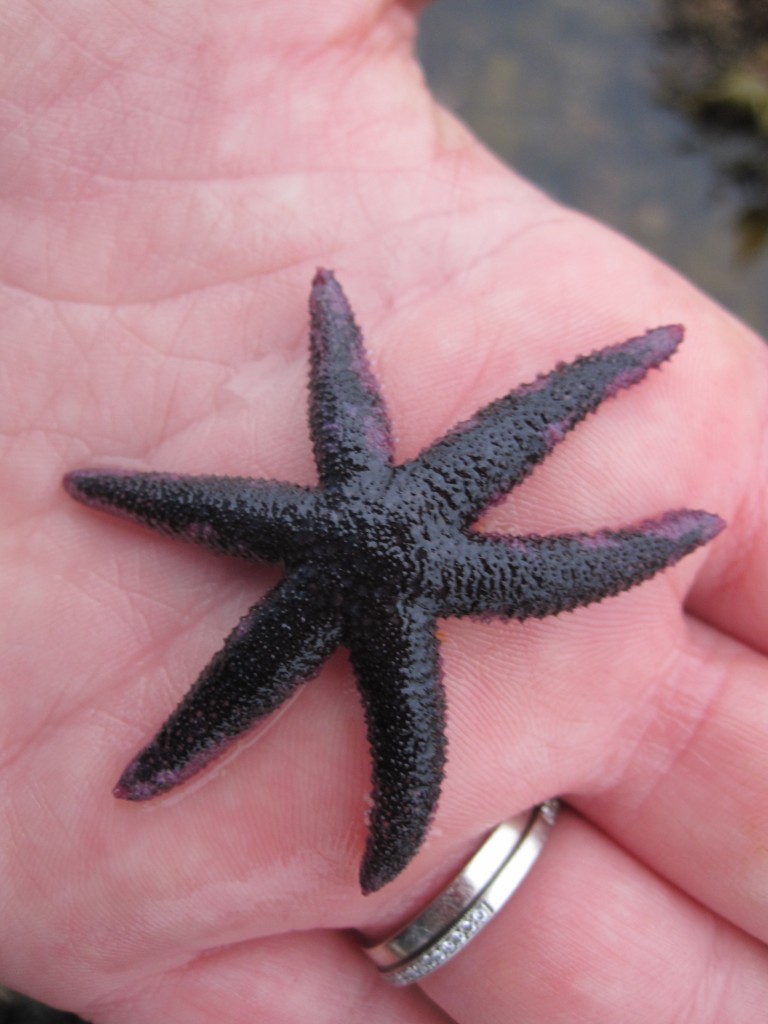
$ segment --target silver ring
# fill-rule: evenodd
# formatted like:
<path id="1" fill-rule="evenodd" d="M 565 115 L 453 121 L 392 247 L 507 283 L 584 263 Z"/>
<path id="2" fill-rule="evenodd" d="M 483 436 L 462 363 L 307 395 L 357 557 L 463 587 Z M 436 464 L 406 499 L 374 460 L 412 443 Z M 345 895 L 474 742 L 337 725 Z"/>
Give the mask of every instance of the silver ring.
<path id="1" fill-rule="evenodd" d="M 389 983 L 400 987 L 416 982 L 444 965 L 465 947 L 489 922 L 518 888 L 539 856 L 557 816 L 559 801 L 552 799 L 503 822 L 489 836 L 471 859 L 427 908 L 412 919 L 401 930 L 382 941 L 363 945 L 363 949 Z"/>

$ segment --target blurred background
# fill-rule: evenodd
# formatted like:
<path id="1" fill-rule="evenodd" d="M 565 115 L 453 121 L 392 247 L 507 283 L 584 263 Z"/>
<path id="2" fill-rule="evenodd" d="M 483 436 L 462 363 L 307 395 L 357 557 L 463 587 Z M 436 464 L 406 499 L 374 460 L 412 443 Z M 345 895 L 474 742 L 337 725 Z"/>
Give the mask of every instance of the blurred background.
<path id="1" fill-rule="evenodd" d="M 439 0 L 425 14 L 418 48 L 429 80 L 441 101 L 461 117 L 502 159 L 560 200 L 605 221 L 662 257 L 760 331 L 768 336 L 768 0 L 472 0 Z M 0 987 L 0 1024 L 76 1024 L 78 1017 L 48 1009 Z"/>
<path id="2" fill-rule="evenodd" d="M 438 0 L 424 15 L 419 51 L 435 94 L 506 162 L 561 201 L 603 220 L 660 256 L 766 336 L 768 332 L 768 0 L 472 0 Z"/>

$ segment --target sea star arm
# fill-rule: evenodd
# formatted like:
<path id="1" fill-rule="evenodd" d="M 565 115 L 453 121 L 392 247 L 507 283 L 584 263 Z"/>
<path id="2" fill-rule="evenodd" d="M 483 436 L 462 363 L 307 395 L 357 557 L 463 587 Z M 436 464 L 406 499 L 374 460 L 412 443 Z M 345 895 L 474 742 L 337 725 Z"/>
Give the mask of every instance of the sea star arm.
<path id="1" fill-rule="evenodd" d="M 390 423 L 378 385 L 369 365 L 361 335 L 346 297 L 331 271 L 319 269 L 313 281 L 310 302 L 310 428 L 318 473 L 323 484 L 344 482 L 380 466 L 391 466 L 392 444 Z"/>
<path id="2" fill-rule="evenodd" d="M 260 561 L 282 561 L 297 539 L 311 529 L 316 517 L 317 497 L 314 491 L 297 485 L 240 478 L 208 476 L 187 476 L 149 472 L 78 470 L 65 476 L 64 484 L 69 494 L 83 504 L 141 524 L 169 536 L 202 545 L 218 553 Z"/>
<path id="3" fill-rule="evenodd" d="M 644 335 L 576 359 L 492 402 L 397 471 L 404 476 L 429 485 L 440 495 L 448 513 L 466 526 L 489 504 L 504 494 L 529 473 L 573 427 L 604 400 L 623 388 L 640 381 L 651 367 L 656 367 L 673 353 L 682 339 L 683 331 L 680 326 L 668 326 L 649 331 Z"/>
<path id="4" fill-rule="evenodd" d="M 323 580 L 312 570 L 300 570 L 286 577 L 242 619 L 153 740 L 125 769 L 114 791 L 116 796 L 132 800 L 145 800 L 184 781 L 217 757 L 231 742 L 290 697 L 301 683 L 313 677 L 340 641 L 340 629 L 336 615 L 325 598 Z"/>
<path id="5" fill-rule="evenodd" d="M 446 755 L 445 708 L 433 611 L 398 600 L 388 607 L 380 605 L 374 611 L 364 610 L 357 615 L 352 636 L 347 641 L 363 700 L 373 763 L 373 786 L 369 833 L 360 875 L 362 892 L 371 893 L 395 878 L 409 863 L 422 843 L 438 800 Z"/>
<path id="6" fill-rule="evenodd" d="M 451 593 L 440 613 L 454 615 L 497 615 L 519 619 L 547 616 L 596 602 L 643 582 L 714 537 L 725 526 L 720 518 L 707 512 L 680 510 L 623 529 L 545 536 L 507 537 L 474 533 L 457 552 L 456 561 L 448 569 Z"/>

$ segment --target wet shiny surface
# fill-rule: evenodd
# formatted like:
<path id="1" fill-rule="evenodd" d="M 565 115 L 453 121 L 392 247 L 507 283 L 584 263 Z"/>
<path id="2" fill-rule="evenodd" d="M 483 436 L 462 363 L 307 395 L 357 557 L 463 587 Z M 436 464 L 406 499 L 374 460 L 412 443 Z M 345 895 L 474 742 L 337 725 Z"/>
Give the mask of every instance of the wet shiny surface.
<path id="1" fill-rule="evenodd" d="M 667 261 L 760 331 L 768 334 L 768 252 L 765 245 L 744 257 L 743 199 L 722 175 L 722 148 L 699 135 L 694 125 L 659 103 L 663 87 L 682 58 L 662 42 L 658 31 L 665 4 L 644 0 L 593 0 L 588 4 L 566 0 L 519 0 L 512 6 L 504 0 L 481 0 L 469 6 L 460 0 L 441 0 L 426 10 L 418 45 L 429 80 L 440 99 L 509 164 L 562 201 L 611 224 Z"/>

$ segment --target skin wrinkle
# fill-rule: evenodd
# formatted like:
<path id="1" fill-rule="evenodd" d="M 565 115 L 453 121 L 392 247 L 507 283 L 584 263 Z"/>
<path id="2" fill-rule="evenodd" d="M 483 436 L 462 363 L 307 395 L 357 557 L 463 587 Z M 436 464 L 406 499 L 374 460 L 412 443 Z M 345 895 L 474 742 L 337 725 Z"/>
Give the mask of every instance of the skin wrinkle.
<path id="1" fill-rule="evenodd" d="M 161 451 L 172 447 L 190 431 L 198 431 L 203 423 L 197 401 L 189 399 L 186 393 L 190 388 L 185 373 L 190 365 L 202 371 L 209 365 L 208 361 L 189 356 L 161 352 L 123 321 L 120 321 L 121 328 L 127 331 L 132 338 L 145 344 L 147 352 L 153 360 L 168 360 L 164 367 L 162 400 L 148 403 L 157 406 L 164 419 L 159 420 L 155 414 L 144 417 L 153 436 L 163 438 L 161 446 L 155 441 L 143 448 L 134 448 L 131 458 L 141 463 L 151 463 Z M 227 388 L 234 372 L 225 363 L 212 363 L 212 368 L 219 371 L 220 381 L 212 397 L 214 401 L 208 419 L 212 422 L 221 415 L 222 408 L 220 402 L 216 402 L 216 396 L 227 398 Z M 179 419 L 179 412 L 187 405 L 191 408 L 186 417 L 179 422 L 172 424 L 170 418 L 172 408 L 175 421 Z M 174 382 L 168 378 L 168 364 L 178 366 Z M 136 364 L 132 363 L 126 386 L 136 377 Z M 52 399 L 46 396 L 41 399 L 41 409 L 50 405 Z M 153 371 L 147 375 L 152 383 L 157 379 Z M 184 400 L 179 402 L 174 400 L 175 393 L 181 395 Z M 36 414 L 32 410 L 27 418 L 33 422 Z M 94 401 L 98 396 L 94 393 Z"/>
<path id="2" fill-rule="evenodd" d="M 193 636 L 206 626 L 212 615 L 218 614 L 230 604 L 236 605 L 242 587 L 241 574 L 235 565 L 211 558 L 206 566 L 189 553 L 159 537 L 155 542 L 157 552 L 163 560 L 176 567 L 170 586 L 174 596 L 163 601 L 153 583 L 145 588 L 131 585 L 121 564 L 115 561 L 112 573 L 97 567 L 89 570 L 87 583 L 73 574 L 72 583 L 86 602 L 114 611 L 115 607 L 125 609 L 117 615 L 125 624 L 125 636 L 130 638 L 125 667 L 142 665 L 153 648 L 152 658 L 157 659 L 156 671 L 162 669 L 169 643 L 174 639 L 180 639 L 181 649 L 189 649 L 190 643 L 183 638 L 188 634 Z M 195 568 L 197 578 L 192 592 L 188 591 L 186 563 Z M 178 594 L 182 590 L 194 614 L 179 610 Z M 159 631 L 158 609 L 165 612 L 168 620 L 165 629 Z M 214 576 L 229 587 L 223 593 L 220 585 L 214 588 L 206 584 Z M 133 559 L 138 573 L 147 564 L 145 558 Z M 99 621 L 99 610 L 90 614 L 94 621 Z M 179 567 L 184 567 L 184 574 L 180 576 Z M 251 575 L 250 588 L 255 586 Z M 261 575 L 269 575 L 266 568 Z M 108 539 L 108 530 L 103 537 Z"/>
<path id="3" fill-rule="evenodd" d="M 374 58 L 382 53 L 396 56 L 399 63 L 410 70 L 416 66 L 411 55 L 417 32 L 414 20 L 410 14 L 402 17 L 403 4 L 389 0 L 383 0 L 378 10 L 370 6 L 358 8 L 359 23 L 355 24 L 347 23 L 336 35 L 323 37 L 321 41 L 307 40 L 305 46 L 298 49 L 298 53 L 310 56 L 299 56 L 298 63 L 301 68 L 310 66 L 315 61 L 324 65 L 328 62 L 328 50 L 336 50 L 342 59 L 346 53 L 346 64 L 359 70 L 368 68 Z M 386 10 L 388 15 L 385 20 L 382 12 Z M 342 67 L 338 60 L 335 67 Z"/>
<path id="4" fill-rule="evenodd" d="M 313 1020 L 322 1024 L 357 1024 L 364 1019 L 372 1024 L 405 1024 L 413 1019 L 407 1009 L 408 1005 L 427 1003 L 427 997 L 417 991 L 395 993 L 382 988 L 374 974 L 348 970 L 343 972 L 344 985 L 315 981 L 314 975 L 327 956 L 322 951 L 312 956 L 303 956 L 296 962 L 275 956 L 274 950 L 282 948 L 283 939 L 266 943 L 243 942 L 203 952 L 189 962 L 174 969 L 169 979 L 151 987 L 148 1005 L 162 1016 L 168 990 L 175 988 L 197 995 L 200 991 L 196 967 L 207 974 L 253 947 L 259 965 L 253 993 L 249 993 L 240 1006 L 243 1012 L 232 1018 L 244 1022 L 269 1018 L 270 1024 L 287 1024 L 297 1019 L 294 1012 L 301 1013 L 298 980 L 309 984 L 318 991 L 313 1010 Z M 222 994 L 238 988 L 236 979 L 224 968 L 222 979 L 207 990 L 203 1010 L 207 1019 L 218 1011 Z M 308 939 L 325 951 L 343 943 L 349 950 L 349 966 L 355 963 L 357 953 L 353 941 L 338 935 L 313 935 Z M 119 1019 L 127 1024 L 135 1018 L 135 993 L 133 999 L 126 998 L 126 1016 Z M 450 1019 L 436 1009 L 434 1017 L 429 1017 L 431 1024 L 450 1024 Z M 383 997 L 393 1008 L 383 1016 L 377 1011 Z M 287 984 L 292 995 L 286 995 Z"/>
<path id="5" fill-rule="evenodd" d="M 163 299 L 177 298 L 198 292 L 199 288 L 195 287 L 194 289 L 185 288 L 177 292 L 171 292 L 166 290 L 162 293 L 157 292 L 150 298 L 145 297 L 135 300 L 129 300 L 124 296 L 120 296 L 120 306 L 128 305 L 141 306 Z M 55 297 L 61 300 L 80 304 L 85 301 L 79 297 L 54 294 L 49 290 L 46 294 L 50 297 Z M 428 225 L 430 217 L 442 216 L 441 211 L 436 211 L 432 214 L 422 214 L 414 215 L 414 219 Z M 206 285 L 206 289 L 219 286 L 225 283 L 230 283 L 239 279 L 229 273 L 225 282 L 223 278 L 215 283 Z M 253 266 L 251 261 L 247 274 L 245 272 L 240 280 L 247 280 L 253 278 Z M 363 233 L 360 237 L 360 244 L 364 244 L 366 237 Z M 319 176 L 324 177 L 323 172 L 318 172 Z M 38 294 L 34 291 L 30 290 L 30 294 Z M 102 304 L 107 304 L 107 300 L 103 300 Z M 500 246 L 508 243 L 499 243 Z M 89 303 L 98 305 L 100 303 Z M 276 176 L 278 180 L 281 176 Z"/>
<path id="6" fill-rule="evenodd" d="M 229 362 L 211 357 L 198 356 L 181 350 L 176 352 L 171 349 L 165 350 L 155 347 L 149 339 L 131 326 L 127 319 L 121 317 L 121 309 L 117 308 L 114 315 L 114 321 L 139 344 L 146 348 L 149 354 L 158 359 L 162 359 L 165 366 L 177 363 L 181 366 L 198 365 L 205 369 L 231 374 L 237 371 L 233 371 Z M 178 330 L 179 338 L 183 337 L 183 323 Z M 192 319 L 192 313 L 185 320 Z M 94 345 L 98 344 L 94 336 Z"/>
<path id="7" fill-rule="evenodd" d="M 706 697 L 701 692 L 700 685 L 695 692 L 684 684 L 690 673 L 686 663 L 691 654 L 680 646 L 674 653 L 670 652 L 665 665 L 652 675 L 657 681 L 657 696 L 651 695 L 648 703 L 657 709 L 653 717 L 648 720 L 643 730 L 634 737 L 623 767 L 608 787 L 616 790 L 629 789 L 633 790 L 632 813 L 639 816 L 655 801 L 658 790 L 663 787 L 674 770 L 690 751 L 701 732 L 711 718 L 724 690 L 729 683 L 725 669 L 713 680 L 711 669 L 705 673 L 693 673 L 700 683 L 703 677 L 711 680 Z M 657 748 L 649 742 L 665 715 L 678 731 L 682 722 L 680 714 L 681 695 L 685 695 L 685 703 L 689 708 L 689 699 L 694 695 L 697 699 L 695 713 L 686 715 L 686 727 L 676 739 L 673 747 L 669 748 L 669 730 L 664 730 L 667 755 L 663 771 L 656 770 L 651 774 L 648 787 L 635 796 L 638 779 L 648 778 L 647 768 L 642 767 L 642 760 L 647 757 L 648 750 Z M 668 708 L 666 696 L 673 698 L 673 706 Z"/>
<path id="8" fill-rule="evenodd" d="M 80 33 L 69 32 L 52 16 L 55 8 L 51 8 L 43 2 L 41 3 L 34 0 L 27 0 L 29 7 L 34 10 L 40 21 L 49 26 L 57 37 L 65 42 L 76 52 L 86 59 L 86 65 L 92 63 L 110 72 L 114 71 L 116 66 L 108 62 L 99 49 L 88 50 L 83 44 L 83 39 Z"/>
<path id="9" fill-rule="evenodd" d="M 26 762 L 29 768 L 22 773 L 29 779 L 34 776 L 34 751 L 37 745 L 46 743 L 60 733 L 62 729 L 71 728 L 86 715 L 100 714 L 105 720 L 117 723 L 121 728 L 110 732 L 136 732 L 128 717 L 112 713 L 111 707 L 98 709 L 94 708 L 92 698 L 88 697 L 90 680 L 84 676 L 78 680 L 80 696 L 76 695 L 76 689 L 70 685 L 66 691 L 60 691 L 48 700 L 45 707 L 30 721 L 26 732 L 19 730 L 4 736 L 0 751 L 0 773 L 6 773 L 16 766 Z M 139 680 L 148 678 L 150 674 L 157 679 L 162 673 L 144 673 L 141 668 L 150 660 L 146 657 L 134 665 L 133 656 L 128 654 L 132 675 Z M 134 694 L 132 705 L 150 703 L 142 698 L 141 692 Z M 172 679 L 168 679 L 169 689 L 172 689 Z"/>
<path id="10" fill-rule="evenodd" d="M 760 881 L 765 875 L 765 857 L 761 855 L 760 835 L 764 829 L 763 786 L 760 775 L 750 777 L 749 766 L 754 764 L 764 746 L 761 734 L 765 717 L 753 653 L 732 640 L 727 644 L 728 658 L 720 651 L 720 638 L 704 623 L 697 647 L 697 659 L 702 668 L 693 667 L 687 684 L 693 697 L 697 696 L 702 677 L 723 675 L 710 664 L 709 645 L 725 663 L 726 686 L 721 687 L 719 706 L 700 718 L 697 744 L 689 744 L 689 756 L 679 758 L 676 772 L 664 771 L 665 764 L 658 765 L 657 747 L 664 751 L 675 736 L 659 735 L 655 747 L 648 750 L 649 766 L 638 765 L 637 777 L 629 778 L 611 796 L 613 814 L 601 798 L 589 808 L 594 819 L 610 834 L 625 833 L 640 857 L 646 856 L 645 823 L 659 817 L 666 822 L 666 838 L 669 849 L 685 849 L 685 870 L 691 872 L 693 879 L 686 888 L 697 899 L 710 881 L 717 886 L 717 895 L 727 890 L 740 905 L 740 912 L 735 916 L 750 933 L 763 938 L 765 918 Z M 724 861 L 713 879 L 712 866 L 699 840 L 710 819 L 714 830 L 723 819 L 737 823 L 727 832 L 712 837 Z M 655 863 L 664 875 L 677 882 L 681 867 L 663 851 Z M 712 800 L 696 790 L 695 780 L 701 777 L 715 778 L 722 782 Z M 660 777 L 655 802 L 646 798 L 647 786 L 641 784 L 649 772 Z M 742 700 L 734 690 L 741 678 L 746 688 Z M 642 794 L 641 812 L 636 810 L 635 788 Z M 742 750 L 741 760 L 733 762 L 731 750 Z M 743 721 L 739 725 L 738 708 L 744 702 Z M 748 663 L 741 667 L 739 649 Z M 673 803 L 682 803 L 676 812 Z"/>
<path id="11" fill-rule="evenodd" d="M 765 421 L 757 434 L 761 442 L 756 450 L 756 463 L 754 469 L 755 486 L 744 490 L 733 514 L 733 522 L 745 531 L 745 539 L 722 569 L 718 566 L 718 591 L 723 601 L 727 601 L 728 595 L 744 588 L 745 577 L 750 573 L 756 552 L 768 548 L 764 541 L 764 535 L 761 525 L 761 512 L 760 505 L 768 491 L 768 414 L 764 413 Z M 754 649 L 762 653 L 768 652 L 768 637 L 764 646 L 755 645 Z M 757 593 L 758 611 L 760 600 L 765 596 Z M 693 611 L 697 612 L 699 604 L 693 601 Z M 764 409 L 768 408 L 768 395 Z M 705 614 L 702 621 L 709 621 Z"/>
<path id="12" fill-rule="evenodd" d="M 160 449 L 155 441 L 147 449 L 134 451 L 132 458 L 142 463 L 151 462 L 158 452 L 169 446 L 173 447 L 175 441 L 183 436 L 190 428 L 200 428 L 201 420 L 199 415 L 190 413 L 185 422 L 172 429 L 169 421 L 170 409 L 174 405 L 173 398 L 174 391 L 183 387 L 182 383 L 170 388 L 169 397 L 163 401 L 162 406 L 166 411 L 166 420 L 162 422 L 160 436 L 164 438 Z M 57 402 L 49 395 L 41 395 L 37 408 L 28 410 L 24 417 L 30 424 L 41 420 L 43 411 L 55 406 Z M 40 429 L 36 432 L 49 439 L 52 435 L 64 438 L 76 437 L 82 433 L 83 428 L 74 426 L 68 430 L 61 429 L 54 431 Z M 104 446 L 99 444 L 99 438 L 89 433 L 91 447 L 86 453 L 86 457 L 92 458 L 96 449 Z M 217 393 L 225 395 L 229 379 L 228 377 L 219 388 Z M 214 420 L 221 412 L 221 408 L 214 408 L 208 418 Z M 60 394 L 67 395 L 66 382 L 64 382 Z M 7 441 L 17 443 L 17 436 L 9 436 Z M 24 432 L 31 438 L 30 430 L 20 430 L 19 435 Z M 176 403 L 175 409 L 183 408 L 184 403 Z M 181 357 L 176 356 L 171 358 L 181 361 Z M 181 381 L 181 370 L 176 378 Z M 154 425 L 155 417 L 149 417 Z M 27 512 L 25 519 L 30 518 Z M 197 362 L 192 358 L 191 363 Z M 94 393 L 94 400 L 98 396 Z M 153 433 L 157 434 L 153 426 Z M 43 375 L 41 367 L 41 380 Z"/>
<path id="13" fill-rule="evenodd" d="M 707 1014 L 712 1024 L 720 1024 L 728 1020 L 729 1014 L 727 1007 L 732 1005 L 729 978 L 723 976 L 723 965 L 724 959 L 720 948 L 726 945 L 716 928 L 713 917 L 709 922 L 707 952 L 707 962 L 703 964 L 697 987 L 684 998 L 680 995 L 675 1015 L 669 1019 L 674 1022 L 700 1024 L 702 1012 Z"/>
<path id="14" fill-rule="evenodd" d="M 72 693 L 57 695 L 45 709 L 42 715 L 31 722 L 27 734 L 20 733 L 16 735 L 5 734 L 0 749 L 0 775 L 7 773 L 18 764 L 33 761 L 35 744 L 44 743 L 51 737 L 56 735 L 69 721 L 74 721 L 84 708 L 91 706 L 86 699 L 76 702 L 72 702 Z M 13 801 L 3 800 L 3 806 Z M 18 836 L 17 842 L 23 840 L 23 836 Z M 66 711 L 62 714 L 60 710 L 66 706 Z"/>
<path id="15" fill-rule="evenodd" d="M 180 287 L 176 290 L 166 290 L 131 299 L 122 294 L 117 302 L 115 298 L 91 299 L 57 292 L 49 287 L 46 291 L 39 291 L 15 281 L 4 279 L 3 286 L 35 300 L 55 303 L 64 306 L 111 310 L 117 313 L 122 309 L 154 310 L 158 303 L 177 301 L 219 290 L 223 287 L 246 286 L 246 294 L 256 294 L 263 286 L 266 274 L 259 266 L 259 252 L 249 254 L 249 262 L 240 275 L 234 275 L 229 271 L 226 277 L 207 283 L 197 283 Z M 281 272 L 303 265 L 299 258 L 291 258 L 280 264 L 270 259 L 268 276 L 278 278 Z"/>

